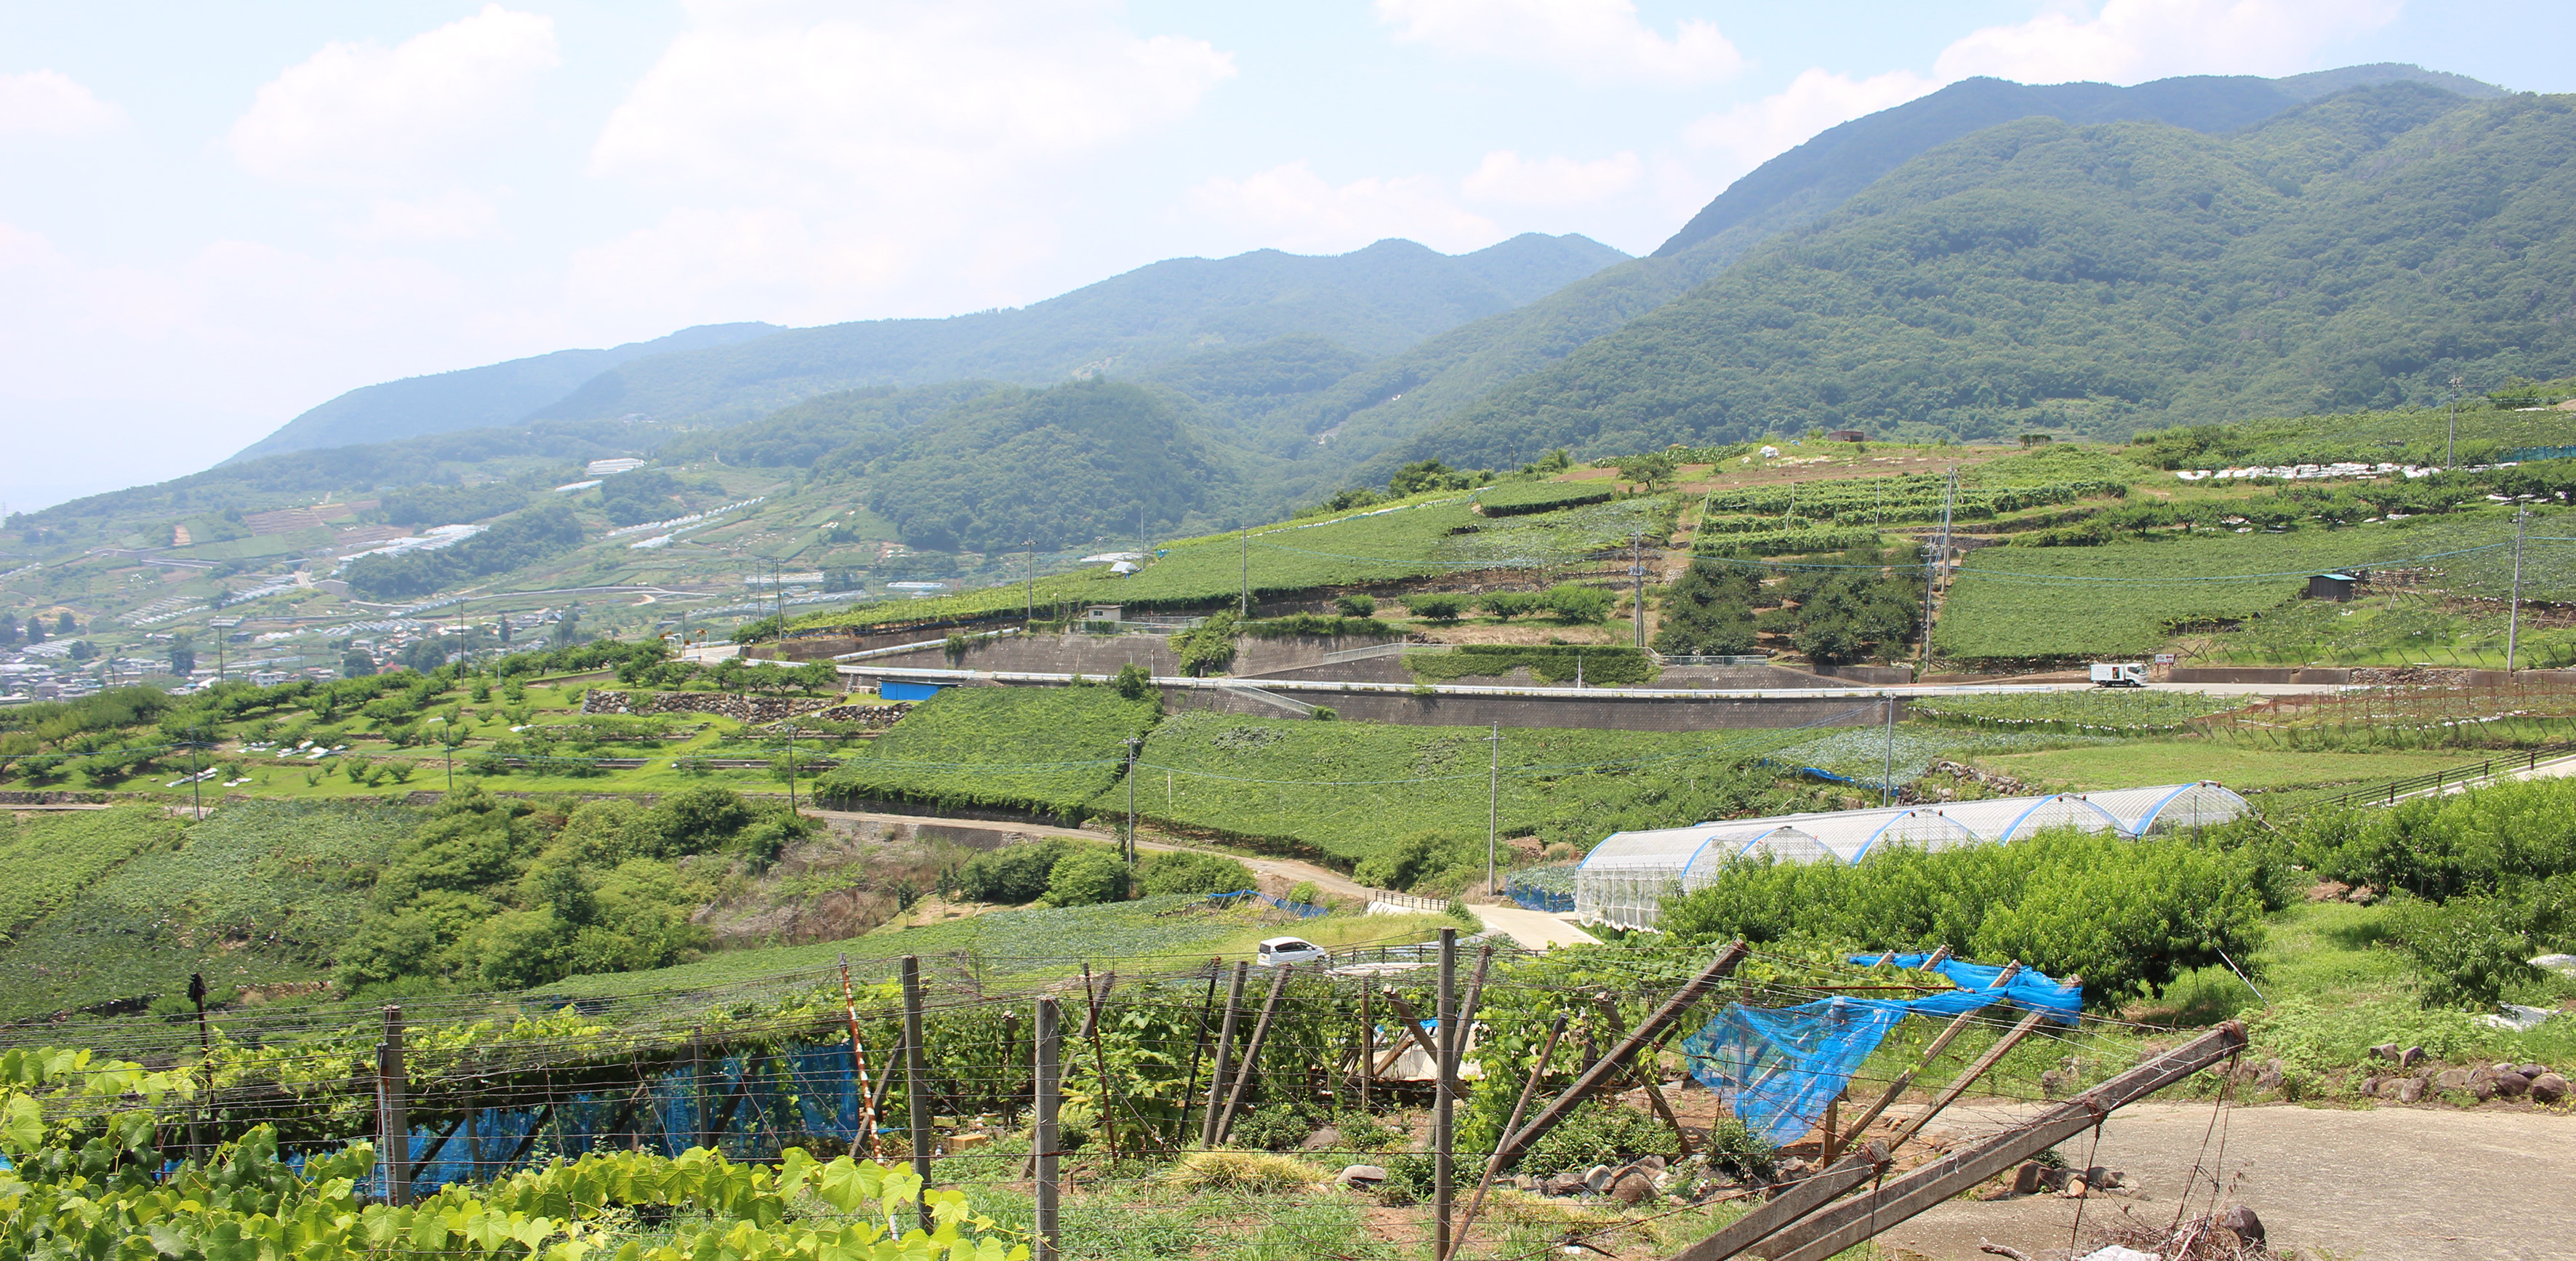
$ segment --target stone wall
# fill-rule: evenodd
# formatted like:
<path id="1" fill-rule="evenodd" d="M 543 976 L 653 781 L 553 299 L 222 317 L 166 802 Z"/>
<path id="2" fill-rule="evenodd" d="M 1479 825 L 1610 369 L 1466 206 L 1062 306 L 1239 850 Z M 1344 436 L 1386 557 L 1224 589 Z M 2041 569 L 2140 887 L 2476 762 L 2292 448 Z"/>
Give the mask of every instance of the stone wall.
<path id="1" fill-rule="evenodd" d="M 797 697 L 773 695 L 746 695 L 712 692 L 672 692 L 640 693 L 594 688 L 585 694 L 580 712 L 588 714 L 666 714 L 699 713 L 714 714 L 753 724 L 770 723 L 796 716 L 813 715 L 828 708 L 869 709 L 874 706 L 840 706 L 833 697 Z"/>

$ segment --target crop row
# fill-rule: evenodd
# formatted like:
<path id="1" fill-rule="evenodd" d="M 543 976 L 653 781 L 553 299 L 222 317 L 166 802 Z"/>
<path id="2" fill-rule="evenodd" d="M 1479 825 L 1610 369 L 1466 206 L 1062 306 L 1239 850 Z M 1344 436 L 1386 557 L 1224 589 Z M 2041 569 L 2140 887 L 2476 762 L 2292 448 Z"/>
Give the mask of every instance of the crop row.
<path id="1" fill-rule="evenodd" d="M 2245 699 L 2166 691 L 2086 691 L 2004 695 L 1931 697 L 1908 704 L 1908 716 L 1940 724 L 2024 731 L 2054 731 L 2092 735 L 2124 735 L 2169 733 L 2187 728 L 2194 720 L 2242 706 Z"/>
<path id="2" fill-rule="evenodd" d="M 48 912 L 70 904 L 88 885 L 132 858 L 138 851 L 171 847 L 179 832 L 179 825 L 149 806 L 130 806 L 110 810 L 75 812 L 14 822 L 0 815 L 0 868 L 10 872 L 10 880 L 0 883 L 0 932 L 12 933 Z"/>
<path id="3" fill-rule="evenodd" d="M 877 740 L 839 752 L 840 766 L 816 782 L 817 795 L 830 799 L 910 801 L 939 805 L 1034 810 L 1073 819 L 1118 776 L 1128 738 L 1141 734 L 1155 719 L 1152 698 L 1129 700 L 1108 687 L 1059 688 L 954 688 L 915 708 Z"/>

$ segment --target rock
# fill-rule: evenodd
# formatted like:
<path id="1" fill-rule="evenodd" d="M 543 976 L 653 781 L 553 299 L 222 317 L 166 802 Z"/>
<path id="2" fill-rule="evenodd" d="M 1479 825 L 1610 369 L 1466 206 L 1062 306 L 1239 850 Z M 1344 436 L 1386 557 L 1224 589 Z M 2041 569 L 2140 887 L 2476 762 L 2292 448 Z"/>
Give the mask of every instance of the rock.
<path id="1" fill-rule="evenodd" d="M 1656 1187 L 1651 1177 L 1643 1171 L 1632 1168 L 1616 1180 L 1610 1190 L 1611 1197 L 1624 1205 L 1634 1206 L 1653 1199 L 1656 1194 Z"/>
<path id="2" fill-rule="evenodd" d="M 2079 1177 L 2068 1177 L 2063 1190 L 2059 1193 L 2063 1198 L 2078 1199 L 2087 1198 L 2090 1190 L 2084 1180 Z"/>
<path id="3" fill-rule="evenodd" d="M 1353 1164 L 1345 1167 L 1337 1177 L 1335 1182 L 1340 1186 L 1365 1190 L 1385 1181 L 1389 1172 L 1382 1166 L 1363 1164 Z"/>
<path id="4" fill-rule="evenodd" d="M 2016 1168 L 2009 1193 L 2016 1195 L 2032 1195 L 2043 1189 L 2045 1168 L 2034 1162 L 2025 1162 Z"/>
<path id="5" fill-rule="evenodd" d="M 1641 1158 L 1635 1162 L 1635 1167 L 1652 1172 L 1660 1172 L 1668 1167 L 1666 1159 L 1659 1155 L 1650 1154 Z"/>
<path id="6" fill-rule="evenodd" d="M 2529 1096 L 2534 1102 L 2544 1104 L 2556 1104 L 2569 1096 L 2569 1084 L 2566 1078 L 2554 1072 L 2545 1072 L 2531 1079 Z"/>
<path id="7" fill-rule="evenodd" d="M 2444 1091 L 2455 1091 L 2468 1089 L 2471 1083 L 2471 1073 L 2464 1069 L 2450 1069 L 2442 1072 L 2433 1080 L 2437 1088 Z"/>
<path id="8" fill-rule="evenodd" d="M 2410 1068 L 2424 1060 L 2426 1056 L 2425 1050 L 2419 1046 L 2413 1046 L 2405 1049 L 2400 1053 L 2399 1062 L 2400 1066 Z"/>
<path id="9" fill-rule="evenodd" d="M 2370 1053 L 2374 1057 L 2392 1064 L 2403 1064 L 2401 1047 L 2393 1042 L 2372 1047 Z"/>
<path id="10" fill-rule="evenodd" d="M 2473 1076 L 2468 1088 L 2470 1094 L 2480 1102 L 2492 1100 L 2499 1094 L 2497 1079 L 2491 1075 L 2486 1076 Z"/>
<path id="11" fill-rule="evenodd" d="M 2530 1079 L 2517 1072 L 2501 1072 L 2494 1079 L 2495 1094 L 2508 1099 L 2520 1098 L 2529 1092 Z"/>
<path id="12" fill-rule="evenodd" d="M 2040 1084 L 2045 1096 L 2053 1098 L 2063 1093 L 2065 1088 L 2065 1078 L 2059 1071 L 2052 1069 L 2043 1071 L 2040 1077 Z"/>
<path id="13" fill-rule="evenodd" d="M 1589 1189 L 1585 1176 L 1582 1172 L 1569 1170 L 1558 1174 L 1545 1180 L 1541 1187 L 1547 1195 L 1560 1197 L 1577 1195 Z"/>
<path id="14" fill-rule="evenodd" d="M 2375 1097 L 2379 1086 L 2383 1079 L 2376 1076 L 2370 1076 L 2362 1079 L 2358 1088 L 2358 1092 L 2365 1097 Z"/>
<path id="15" fill-rule="evenodd" d="M 2426 1083 L 2422 1078 L 2409 1077 L 2396 1081 L 2393 1097 L 2396 1102 L 2403 1104 L 2413 1104 L 2421 1101 L 2426 1093 Z"/>
<path id="16" fill-rule="evenodd" d="M 1583 1183 L 1587 1189 L 1596 1193 L 1607 1191 L 1615 1178 L 1617 1172 L 1607 1165 L 1594 1165 L 1583 1172 Z"/>
<path id="17" fill-rule="evenodd" d="M 2268 1092 L 2277 1092 L 2281 1089 L 2284 1078 L 2283 1065 L 2276 1059 L 2267 1063 L 2254 1078 L 2253 1085 L 2257 1091 Z"/>
<path id="18" fill-rule="evenodd" d="M 2247 1242 L 2258 1244 L 2266 1242 L 2265 1228 L 2256 1213 L 2249 1207 L 2238 1205 L 2222 1211 L 2215 1219 L 2215 1225 L 2232 1232 Z"/>
<path id="19" fill-rule="evenodd" d="M 2550 1071 L 2546 1066 L 2535 1063 L 2526 1063 L 2515 1067 L 2515 1071 L 2527 1078 L 2536 1078 Z"/>

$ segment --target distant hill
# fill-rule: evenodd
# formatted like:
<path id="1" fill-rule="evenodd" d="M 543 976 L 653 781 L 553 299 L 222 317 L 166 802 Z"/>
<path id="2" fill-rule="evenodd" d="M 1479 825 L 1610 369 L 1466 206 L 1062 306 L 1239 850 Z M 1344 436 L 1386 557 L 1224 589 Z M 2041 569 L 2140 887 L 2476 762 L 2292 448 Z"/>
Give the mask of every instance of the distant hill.
<path id="1" fill-rule="evenodd" d="M 652 341 L 630 343 L 603 350 L 568 350 L 486 366 L 388 382 L 352 390 L 311 409 L 225 461 L 230 464 L 282 452 L 353 445 L 510 424 L 521 420 L 607 368 L 649 355 L 724 345 L 778 332 L 777 326 L 755 322 L 692 327 Z"/>
<path id="2" fill-rule="evenodd" d="M 2136 428 L 2240 416 L 2385 406 L 2437 397 L 2453 373 L 2478 381 L 2576 372 L 2576 165 L 2576 98 L 2517 95 L 2478 103 L 2418 82 L 2348 89 L 2229 137 L 2146 121 L 2078 126 L 2032 117 L 1979 131 L 1912 160 L 1810 228 L 1772 240 L 1686 296 L 1457 413 L 1387 460 L 1425 456 L 1484 465 L 1557 444 L 1596 454 L 1824 428 L 1976 437 L 2055 427 L 2124 440 Z"/>
<path id="3" fill-rule="evenodd" d="M 1717 275 L 1766 239 L 1816 222 L 1908 160 L 1980 129 L 2026 117 L 2053 117 L 2079 123 L 2150 119 L 2213 134 L 2249 127 L 2317 97 L 2361 85 L 2410 79 L 2481 100 L 2503 95 L 2502 89 L 2465 77 L 2384 62 L 2274 80 L 2198 76 L 2161 80 L 2126 88 L 2090 83 L 2028 86 L 1985 78 L 1966 80 L 1919 99 L 1830 129 L 1739 179 L 1650 256 L 1608 267 L 1534 302 L 1448 330 L 1361 370 L 1303 403 L 1296 419 L 1307 434 L 1362 460 L 1404 440 L 1497 387 L 1549 366 Z M 1534 454 L 1507 444 L 1496 458 L 1517 462 Z"/>
<path id="4" fill-rule="evenodd" d="M 1040 386 L 1082 375 L 1134 373 L 1199 352 L 1296 336 L 1318 337 L 1369 359 L 1393 353 L 1451 327 L 1534 300 L 1627 256 L 1585 237 L 1526 234 L 1470 254 L 1449 257 L 1409 241 L 1389 240 L 1340 256 L 1310 257 L 1263 250 L 1218 260 L 1174 258 L 1027 307 L 933 320 L 880 320 L 785 331 L 742 344 L 654 356 L 600 374 L 536 415 L 541 418 L 588 419 L 639 412 L 661 420 L 738 422 L 815 395 L 853 387 L 923 385 L 966 377 Z"/>

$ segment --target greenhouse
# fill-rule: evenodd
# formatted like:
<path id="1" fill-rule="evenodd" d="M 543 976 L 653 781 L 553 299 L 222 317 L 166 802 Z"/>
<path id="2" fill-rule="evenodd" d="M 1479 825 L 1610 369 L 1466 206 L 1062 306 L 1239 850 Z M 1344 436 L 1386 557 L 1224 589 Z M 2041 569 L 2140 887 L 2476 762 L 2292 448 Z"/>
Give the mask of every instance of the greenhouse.
<path id="1" fill-rule="evenodd" d="M 1767 855 L 1782 862 L 1857 861 L 1875 849 L 1900 845 L 1935 851 L 1967 845 L 2005 842 L 2052 828 L 2114 833 L 2132 838 L 2229 821 L 2250 812 L 2245 799 L 2215 783 L 2206 782 L 2080 794 L 2059 794 L 1710 822 L 1682 828 L 1615 833 L 1596 845 L 1573 874 L 1576 917 L 1626 928 L 1654 928 L 1665 896 L 1707 887 L 1731 859 Z"/>

